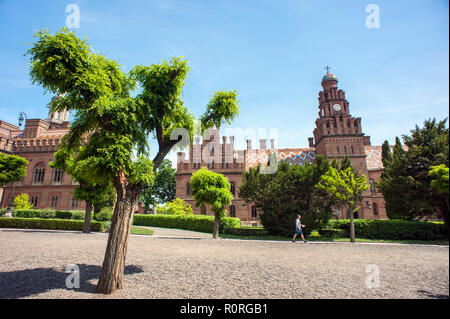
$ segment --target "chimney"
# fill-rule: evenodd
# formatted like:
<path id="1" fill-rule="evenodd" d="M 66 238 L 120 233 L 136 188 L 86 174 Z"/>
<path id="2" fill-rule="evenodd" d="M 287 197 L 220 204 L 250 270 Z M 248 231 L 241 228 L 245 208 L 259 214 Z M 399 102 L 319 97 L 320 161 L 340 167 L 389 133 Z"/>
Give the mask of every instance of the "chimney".
<path id="1" fill-rule="evenodd" d="M 268 140 L 264 139 L 260 139 L 259 141 L 260 147 L 259 146 L 260 150 L 266 150 L 266 141 Z"/>
<path id="2" fill-rule="evenodd" d="M 247 144 L 247 150 L 251 150 L 252 148 L 252 144 L 251 146 L 252 142 L 250 139 L 248 139 L 246 140 Z"/>

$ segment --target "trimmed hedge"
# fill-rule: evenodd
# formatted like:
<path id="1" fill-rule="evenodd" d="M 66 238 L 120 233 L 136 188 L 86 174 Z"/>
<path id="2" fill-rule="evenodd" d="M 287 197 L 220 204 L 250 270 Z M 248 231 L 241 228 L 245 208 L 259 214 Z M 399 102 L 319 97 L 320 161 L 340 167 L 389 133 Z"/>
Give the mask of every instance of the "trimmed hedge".
<path id="1" fill-rule="evenodd" d="M 355 219 L 355 232 L 357 238 L 380 239 L 405 240 L 443 240 L 448 239 L 444 223 L 397 220 L 383 220 Z M 337 221 L 330 221 L 331 228 L 344 230 L 347 238 L 349 233 L 350 220 L 339 220 Z"/>
<path id="2" fill-rule="evenodd" d="M 214 225 L 214 216 L 196 215 L 176 215 L 160 214 L 158 215 L 134 214 L 133 225 L 140 226 L 148 226 L 170 228 L 175 228 L 203 232 L 212 233 Z M 225 217 L 220 219 L 219 230 L 221 232 L 225 232 L 230 229 L 240 227 L 240 219 L 231 217 Z"/>
<path id="3" fill-rule="evenodd" d="M 65 219 L 80 220 L 84 220 L 85 211 L 73 211 L 55 210 L 43 209 L 45 210 L 31 209 L 13 209 L 12 212 L 13 217 L 22 218 L 31 218 L 54 219 Z M 0 211 L 3 215 L 4 212 Z"/>
<path id="4" fill-rule="evenodd" d="M 84 221 L 73 220 L 51 219 L 25 218 L 8 218 L 0 217 L 0 228 L 14 228 L 37 229 L 62 230 L 66 230 L 83 231 Z M 99 232 L 103 231 L 103 222 L 91 222 L 91 231 L 97 231 Z"/>
<path id="5" fill-rule="evenodd" d="M 347 231 L 343 229 L 322 229 L 317 232 L 322 236 L 328 238 L 335 238 L 346 237 L 350 237 L 347 235 L 349 235 Z"/>
<path id="6" fill-rule="evenodd" d="M 249 227 L 242 227 L 238 228 L 231 228 L 225 231 L 226 234 L 236 235 L 243 236 L 262 236 L 269 235 L 269 232 L 263 228 L 259 228 L 253 227 L 255 228 Z"/>

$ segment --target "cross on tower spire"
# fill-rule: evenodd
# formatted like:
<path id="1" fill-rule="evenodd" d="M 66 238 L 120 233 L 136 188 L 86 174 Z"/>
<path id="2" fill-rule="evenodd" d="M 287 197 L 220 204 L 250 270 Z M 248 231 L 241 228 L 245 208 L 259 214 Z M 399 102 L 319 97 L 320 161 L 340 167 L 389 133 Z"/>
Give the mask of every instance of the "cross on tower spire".
<path id="1" fill-rule="evenodd" d="M 323 69 L 326 69 L 327 71 L 327 73 L 329 73 L 329 69 L 331 69 L 331 67 L 327 66 Z"/>

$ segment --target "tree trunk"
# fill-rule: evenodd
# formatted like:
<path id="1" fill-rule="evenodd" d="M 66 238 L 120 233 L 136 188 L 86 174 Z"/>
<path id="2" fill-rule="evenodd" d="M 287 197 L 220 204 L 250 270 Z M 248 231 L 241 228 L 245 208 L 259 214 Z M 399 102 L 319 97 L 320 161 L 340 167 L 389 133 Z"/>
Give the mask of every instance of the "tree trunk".
<path id="1" fill-rule="evenodd" d="M 134 209 L 140 192 L 140 188 L 127 184 L 124 180 L 114 182 L 117 192 L 117 198 L 111 223 L 111 227 L 100 277 L 95 291 L 98 293 L 110 294 L 117 290 L 122 288 L 122 281 L 124 270 L 128 241 L 134 213 Z"/>
<path id="2" fill-rule="evenodd" d="M 92 212 L 93 206 L 91 202 L 90 201 L 86 201 L 85 216 L 84 222 L 83 233 L 90 233 L 90 225 Z"/>
<path id="3" fill-rule="evenodd" d="M 350 242 L 354 243 L 355 241 L 355 235 L 354 218 L 354 209 L 351 209 L 349 213 L 350 213 Z"/>
<path id="4" fill-rule="evenodd" d="M 220 218 L 219 214 L 217 213 L 215 213 L 214 226 L 213 233 L 213 237 L 214 239 L 218 239 L 219 230 Z"/>

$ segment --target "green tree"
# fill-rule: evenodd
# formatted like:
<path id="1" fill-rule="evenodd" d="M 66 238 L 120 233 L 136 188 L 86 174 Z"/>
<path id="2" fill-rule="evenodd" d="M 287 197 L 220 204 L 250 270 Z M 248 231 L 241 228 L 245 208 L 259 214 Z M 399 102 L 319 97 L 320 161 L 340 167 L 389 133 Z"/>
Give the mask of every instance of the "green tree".
<path id="1" fill-rule="evenodd" d="M 76 169 L 75 154 L 75 150 L 73 149 L 69 151 L 63 147 L 56 151 L 54 155 L 54 161 L 50 162 L 50 167 L 61 169 L 72 176 L 72 178 L 81 185 L 75 188 L 73 196 L 78 199 L 85 201 L 85 215 L 83 233 L 89 233 L 92 214 L 94 210 L 94 214 L 99 212 L 106 206 L 113 206 L 115 201 L 115 190 L 110 181 L 103 184 L 99 183 L 93 183 L 81 176 L 80 171 Z M 81 151 L 82 147 L 78 147 L 77 152 Z"/>
<path id="2" fill-rule="evenodd" d="M 178 57 L 155 65 L 134 67 L 129 74 L 125 74 L 117 63 L 93 51 L 87 42 L 76 37 L 73 32 L 64 29 L 53 35 L 44 30 L 35 34 L 37 40 L 27 52 L 31 56 L 30 75 L 33 81 L 59 97 L 52 102 L 52 110 L 59 111 L 66 109 L 75 111 L 75 117 L 69 133 L 65 135 L 60 146 L 69 154 L 75 154 L 74 163 L 74 175 L 93 184 L 105 185 L 111 181 L 116 191 L 116 199 L 105 256 L 96 291 L 102 293 L 109 294 L 121 288 L 129 235 L 135 206 L 142 189 L 153 182 L 154 172 L 171 149 L 185 138 L 175 130 L 181 128 L 189 135 L 192 130 L 193 117 L 184 106 L 181 95 L 188 69 L 186 61 Z M 148 159 L 149 147 L 147 140 L 151 133 L 157 138 L 159 148 L 152 162 Z M 213 111 L 214 123 L 221 123 L 229 118 L 229 113 L 217 112 Z M 141 92 L 135 97 L 130 96 L 139 83 Z"/>
<path id="3" fill-rule="evenodd" d="M 390 146 L 388 141 L 386 140 L 385 140 L 382 146 L 382 159 L 383 167 L 385 167 L 389 166 L 392 162 L 392 154 Z"/>
<path id="4" fill-rule="evenodd" d="M 303 166 L 291 165 L 286 161 L 281 161 L 278 165 L 277 171 L 272 174 L 261 174 L 259 167 L 249 169 L 249 171 L 243 173 L 243 177 L 239 191 L 239 197 L 243 199 L 248 204 L 253 204 L 262 211 L 260 218 L 261 222 L 270 234 L 277 235 L 288 236 L 292 235 L 296 215 L 302 214 L 302 222 L 306 225 L 305 234 L 309 233 L 314 229 L 320 229 L 326 224 L 331 216 L 331 211 L 332 203 L 326 192 L 315 188 L 314 185 L 318 183 L 321 175 L 327 172 L 330 165 L 329 160 L 319 154 L 314 164 L 307 163 Z"/>
<path id="5" fill-rule="evenodd" d="M 446 165 L 442 164 L 441 165 L 435 166 L 431 166 L 430 170 L 429 171 L 429 176 L 433 178 L 431 181 L 431 186 L 437 190 L 439 194 L 449 194 L 449 169 Z"/>
<path id="6" fill-rule="evenodd" d="M 134 208 L 139 194 L 143 187 L 153 180 L 153 164 L 144 155 L 147 146 L 146 129 L 142 121 L 146 117 L 130 95 L 131 90 L 135 87 L 134 81 L 121 71 L 117 63 L 93 52 L 86 40 L 80 40 L 73 33 L 65 29 L 53 35 L 41 30 L 34 35 L 38 39 L 27 53 L 31 56 L 31 68 L 30 75 L 34 83 L 42 85 L 44 89 L 58 95 L 50 107 L 56 111 L 66 109 L 75 111 L 75 117 L 69 133 L 65 135 L 60 146 L 68 154 L 74 154 L 72 175 L 92 184 L 106 185 L 110 182 L 115 186 L 117 197 L 102 269 L 96 291 L 102 293 L 110 293 L 122 287 L 122 280 L 128 241 Z"/>
<path id="7" fill-rule="evenodd" d="M 405 219 L 410 220 L 417 214 L 414 207 L 405 203 L 405 196 L 409 191 L 410 187 L 409 184 L 410 180 L 407 176 L 406 152 L 404 149 L 400 139 L 396 137 L 392 153 L 384 146 L 383 161 L 383 170 L 380 181 L 376 185 L 383 194 L 385 201 L 385 205 L 388 217 L 391 219 Z"/>
<path id="8" fill-rule="evenodd" d="M 6 155 L 0 152 L 0 188 L 11 182 L 16 182 L 21 180 L 26 174 L 26 166 L 28 162 L 25 158 L 14 155 Z M 10 206 L 9 204 L 12 199 L 13 191 L 8 199 L 8 211 Z M 2 203 L 4 198 L 2 196 Z"/>
<path id="9" fill-rule="evenodd" d="M 174 200 L 176 196 L 176 170 L 172 166 L 172 162 L 165 158 L 155 172 L 155 176 L 154 181 L 151 185 L 147 186 L 143 191 L 141 195 L 141 199 L 144 203 L 147 208 L 150 207 L 155 208 L 158 204 L 162 204 L 170 202 Z"/>
<path id="10" fill-rule="evenodd" d="M 335 206 L 346 209 L 350 217 L 350 241 L 355 242 L 354 214 L 359 208 L 358 203 L 362 198 L 363 191 L 369 188 L 367 184 L 365 175 L 357 176 L 350 166 L 344 170 L 337 170 L 336 168 L 330 167 L 327 173 L 322 176 L 316 187 L 325 191 L 333 198 Z"/>
<path id="11" fill-rule="evenodd" d="M 14 199 L 14 207 L 17 209 L 29 209 L 33 207 L 34 206 L 30 203 L 29 202 L 29 198 L 28 194 L 24 193 L 23 193 L 19 195 L 17 195 Z"/>
<path id="12" fill-rule="evenodd" d="M 226 216 L 226 211 L 225 206 L 230 205 L 233 197 L 230 190 L 230 184 L 227 179 L 221 174 L 210 171 L 204 167 L 193 173 L 190 181 L 190 185 L 195 202 L 196 207 L 203 205 L 210 205 L 211 209 L 215 215 L 213 238 L 217 239 L 218 237 L 220 219 Z"/>
<path id="13" fill-rule="evenodd" d="M 433 177 L 428 172 L 435 166 L 444 165 L 448 168 L 449 162 L 449 130 L 447 126 L 447 119 L 440 121 L 433 119 L 424 120 L 423 127 L 415 126 L 410 135 L 402 135 L 406 150 L 402 146 L 398 137 L 394 149 L 392 162 L 384 168 L 382 178 L 378 186 L 385 198 L 390 219 L 395 209 L 395 217 L 409 219 L 421 217 L 427 217 L 439 212 L 448 230 L 448 217 L 449 213 L 448 202 L 448 195 L 439 192 L 432 184 Z"/>
<path id="14" fill-rule="evenodd" d="M 158 214 L 167 214 L 186 215 L 192 215 L 193 211 L 191 205 L 182 199 L 178 198 L 176 198 L 171 202 L 167 203 L 163 206 L 159 206 L 157 209 Z"/>
<path id="15" fill-rule="evenodd" d="M 4 187 L 7 183 L 20 181 L 26 174 L 26 166 L 28 162 L 25 158 L 14 155 L 6 155 L 0 152 L 0 187 Z"/>

